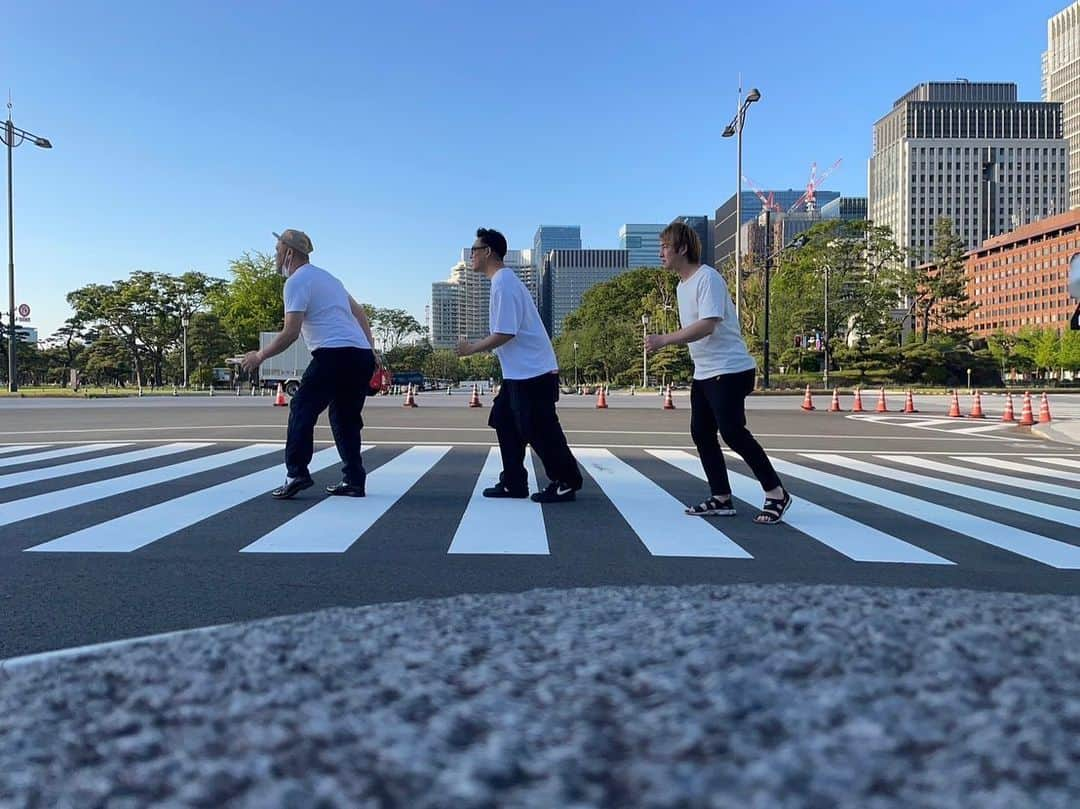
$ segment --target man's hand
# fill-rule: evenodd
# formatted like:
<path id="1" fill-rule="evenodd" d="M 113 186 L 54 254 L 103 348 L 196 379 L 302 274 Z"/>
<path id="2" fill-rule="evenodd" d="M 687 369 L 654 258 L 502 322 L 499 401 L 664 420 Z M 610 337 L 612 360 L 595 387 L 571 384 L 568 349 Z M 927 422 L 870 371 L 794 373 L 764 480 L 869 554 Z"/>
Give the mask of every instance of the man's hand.
<path id="1" fill-rule="evenodd" d="M 645 347 L 647 352 L 652 353 L 664 347 L 668 344 L 665 335 L 648 335 L 645 339 Z"/>
<path id="2" fill-rule="evenodd" d="M 474 353 L 472 345 L 470 342 L 463 340 L 458 343 L 456 350 L 457 356 L 462 357 L 468 356 Z"/>
<path id="3" fill-rule="evenodd" d="M 262 362 L 262 358 L 259 351 L 250 351 L 245 354 L 241 364 L 244 369 L 251 373 L 253 373 L 257 371 Z"/>

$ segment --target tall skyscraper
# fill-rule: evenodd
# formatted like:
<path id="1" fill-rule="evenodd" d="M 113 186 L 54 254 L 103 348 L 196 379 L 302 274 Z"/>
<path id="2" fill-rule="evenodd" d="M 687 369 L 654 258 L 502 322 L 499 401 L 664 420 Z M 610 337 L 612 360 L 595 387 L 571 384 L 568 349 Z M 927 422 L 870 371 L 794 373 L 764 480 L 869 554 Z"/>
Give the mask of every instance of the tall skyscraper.
<path id="1" fill-rule="evenodd" d="M 1062 136 L 1062 104 L 1017 101 L 1017 86 L 1012 83 L 976 83 L 961 81 L 921 83 L 896 101 L 891 111 L 875 124 L 872 156 L 869 161 L 869 215 L 876 225 L 890 226 L 899 246 L 908 250 L 912 265 L 929 261 L 936 220 L 947 216 L 969 249 L 977 247 L 986 239 L 1065 210 L 1067 205 L 1068 175 L 1067 143 Z"/>
<path id="2" fill-rule="evenodd" d="M 542 281 L 544 264 L 552 249 L 582 249 L 580 226 L 563 226 L 541 225 L 534 235 L 534 240 L 532 252 L 532 262 L 534 273 L 537 279 Z M 539 283 L 537 300 L 541 313 L 549 306 L 549 302 L 544 300 L 545 290 L 543 283 Z"/>
<path id="3" fill-rule="evenodd" d="M 567 250 L 557 249 L 549 252 L 544 262 L 544 270 L 541 279 L 542 292 L 541 296 L 546 305 L 541 310 L 542 319 L 552 338 L 562 335 L 564 318 L 580 305 L 582 295 L 593 286 L 630 270 L 628 250 Z"/>
<path id="4" fill-rule="evenodd" d="M 713 249 L 714 266 L 718 268 L 730 261 L 734 261 L 736 225 L 736 195 L 732 195 L 715 213 Z M 742 225 L 757 220 L 764 209 L 763 203 L 753 191 L 743 191 L 740 205 Z M 805 195 L 805 189 L 788 189 L 781 191 L 777 190 L 761 192 L 768 199 L 770 195 L 782 212 L 786 212 Z M 838 198 L 840 194 L 834 191 L 817 190 L 815 194 L 816 204 L 820 207 Z M 749 252 L 746 245 L 742 245 L 744 255 Z"/>
<path id="5" fill-rule="evenodd" d="M 660 267 L 659 251 L 660 241 L 659 234 L 667 226 L 663 224 L 623 224 L 619 230 L 619 248 L 628 251 L 630 268 L 651 267 Z"/>
<path id="6" fill-rule="evenodd" d="M 1070 6 L 1049 19 L 1047 25 L 1047 49 L 1042 56 L 1042 99 L 1046 102 L 1058 102 L 1062 104 L 1062 134 L 1068 143 L 1069 157 L 1068 203 L 1070 208 L 1080 208 L 1080 83 L 1077 79 L 1080 75 L 1080 2 L 1074 2 Z"/>
<path id="7" fill-rule="evenodd" d="M 461 339 L 474 340 L 479 339 L 489 334 L 490 282 L 483 274 L 472 270 L 470 248 L 463 248 L 460 259 L 451 269 L 449 279 L 432 284 L 432 295 L 429 313 L 429 337 L 434 348 L 454 348 Z M 504 264 L 522 279 L 535 301 L 537 297 L 538 279 L 533 270 L 530 250 L 508 250 Z"/>
<path id="8" fill-rule="evenodd" d="M 689 225 L 697 234 L 701 241 L 702 251 L 701 262 L 715 267 L 714 244 L 714 235 L 711 220 L 706 216 L 678 216 L 675 220 Z"/>

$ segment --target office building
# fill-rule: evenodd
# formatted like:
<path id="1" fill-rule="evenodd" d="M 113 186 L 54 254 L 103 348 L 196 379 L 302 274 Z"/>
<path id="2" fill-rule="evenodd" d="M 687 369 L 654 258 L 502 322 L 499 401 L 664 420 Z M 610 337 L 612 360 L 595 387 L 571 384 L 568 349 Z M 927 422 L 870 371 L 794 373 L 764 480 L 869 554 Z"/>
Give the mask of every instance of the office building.
<path id="1" fill-rule="evenodd" d="M 554 338 L 562 335 L 564 318 L 580 305 L 582 295 L 594 285 L 611 279 L 630 270 L 628 250 L 556 249 L 549 252 L 545 259 L 541 283 L 542 290 L 541 297 L 546 304 L 541 310 L 542 319 L 550 335 Z"/>
<path id="2" fill-rule="evenodd" d="M 872 155 L 869 161 L 869 218 L 876 224 L 890 227 L 899 246 L 908 252 L 912 266 L 929 261 L 937 219 L 948 217 L 969 250 L 990 238 L 1066 210 L 1068 185 L 1068 146 L 1062 135 L 1061 103 L 1019 102 L 1014 83 L 978 83 L 961 81 L 921 83 L 895 102 L 892 110 L 875 124 Z"/>
<path id="3" fill-rule="evenodd" d="M 1069 163 L 1068 186 L 1068 204 L 1070 209 L 1080 208 L 1080 2 L 1074 2 L 1070 6 L 1049 19 L 1047 25 L 1047 49 L 1042 55 L 1042 100 L 1046 102 L 1059 102 L 1062 106 L 1062 133 L 1067 143 Z"/>
<path id="4" fill-rule="evenodd" d="M 481 339 L 489 333 L 490 282 L 482 273 L 472 271 L 470 248 L 463 248 L 459 261 L 452 267 L 448 280 L 433 283 L 428 325 L 430 341 L 435 348 L 454 348 L 461 339 L 472 340 Z M 504 263 L 518 275 L 536 301 L 538 281 L 531 264 L 531 250 L 508 250 Z"/>
<path id="5" fill-rule="evenodd" d="M 697 234 L 701 242 L 702 248 L 701 262 L 715 267 L 714 234 L 711 220 L 706 216 L 678 216 L 675 220 L 689 225 Z"/>
<path id="6" fill-rule="evenodd" d="M 666 224 L 623 224 L 619 230 L 619 248 L 627 251 L 629 258 L 629 268 L 654 267 L 660 267 L 659 251 L 661 231 L 665 228 Z"/>
<path id="7" fill-rule="evenodd" d="M 728 262 L 734 262 L 736 223 L 736 195 L 732 195 L 716 212 L 713 227 L 713 252 L 714 266 L 720 268 Z M 806 189 L 788 189 L 781 191 L 764 191 L 759 193 L 767 199 L 772 199 L 775 205 L 774 212 L 788 212 L 806 193 Z M 743 191 L 741 198 L 741 225 L 757 220 L 764 208 L 764 203 L 754 191 Z M 839 193 L 834 191 L 816 190 L 815 197 L 818 206 L 822 207 L 840 197 Z M 747 251 L 745 245 L 742 252 L 746 255 Z"/>

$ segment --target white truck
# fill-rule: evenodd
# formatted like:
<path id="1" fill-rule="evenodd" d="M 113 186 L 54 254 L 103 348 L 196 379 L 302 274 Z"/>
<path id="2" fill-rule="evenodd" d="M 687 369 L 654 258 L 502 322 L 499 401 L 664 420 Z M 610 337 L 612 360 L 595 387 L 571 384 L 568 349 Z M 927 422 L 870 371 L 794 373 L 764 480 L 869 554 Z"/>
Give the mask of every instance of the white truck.
<path id="1" fill-rule="evenodd" d="M 298 337 L 290 347 L 280 354 L 264 361 L 259 367 L 259 380 L 261 386 L 275 388 L 280 382 L 284 387 L 285 393 L 291 397 L 295 394 L 299 387 L 301 378 L 311 359 L 311 355 L 302 337 Z M 265 349 L 277 336 L 278 332 L 260 332 L 260 350 Z"/>

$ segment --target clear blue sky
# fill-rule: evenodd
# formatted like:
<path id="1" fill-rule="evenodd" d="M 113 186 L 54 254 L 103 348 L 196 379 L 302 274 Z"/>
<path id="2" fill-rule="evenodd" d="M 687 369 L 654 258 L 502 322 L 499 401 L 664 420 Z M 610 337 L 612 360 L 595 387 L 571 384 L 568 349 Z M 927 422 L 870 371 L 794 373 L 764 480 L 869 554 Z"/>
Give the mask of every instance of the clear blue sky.
<path id="1" fill-rule="evenodd" d="M 26 145 L 15 151 L 16 301 L 32 305 L 32 323 L 45 338 L 70 314 L 63 296 L 81 284 L 121 279 L 135 269 L 178 273 L 191 269 L 226 278 L 229 261 L 247 251 L 273 249 L 272 229 L 306 229 L 316 245 L 313 262 L 340 275 L 358 300 L 406 309 L 422 320 L 432 281 L 442 280 L 479 225 L 500 228 L 515 248 L 530 247 L 538 224 L 580 224 L 586 247 L 616 247 L 621 223 L 668 221 L 678 214 L 711 214 L 735 189 L 735 143 L 719 137 L 736 106 L 737 75 L 762 92 L 745 129 L 744 172 L 765 189 L 804 186 L 813 160 L 822 168 L 843 156 L 843 165 L 825 187 L 864 196 L 872 126 L 902 93 L 923 80 L 1015 80 L 1024 100 L 1038 100 L 1047 21 L 1067 0 L 874 3 L 855 2 L 691 3 L 622 2 L 352 3 L 95 2 L 66 0 L 52 4 L 8 3 L 3 13 L 0 78 L 14 95 L 14 123 L 54 141 L 52 152 Z M 6 271 L 0 296 L 7 311 Z"/>

